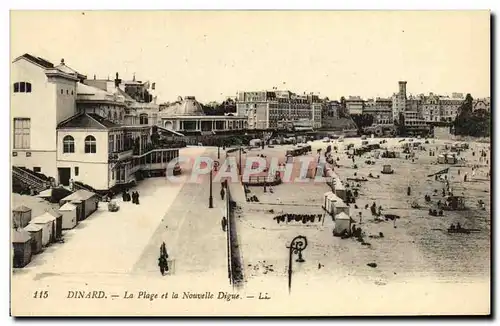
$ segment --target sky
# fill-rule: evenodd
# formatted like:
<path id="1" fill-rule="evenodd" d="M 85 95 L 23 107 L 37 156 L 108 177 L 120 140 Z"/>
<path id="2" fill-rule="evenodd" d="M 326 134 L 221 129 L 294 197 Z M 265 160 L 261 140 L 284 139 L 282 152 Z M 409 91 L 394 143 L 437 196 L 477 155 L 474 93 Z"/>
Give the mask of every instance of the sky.
<path id="1" fill-rule="evenodd" d="M 490 15 L 487 11 L 238 11 L 46 11 L 11 11 L 11 60 L 25 53 L 42 57 L 56 64 L 64 57 L 66 64 L 91 78 L 114 78 L 117 71 L 122 79 L 132 79 L 134 72 L 138 80 L 155 82 L 159 102 L 174 101 L 179 96 L 195 96 L 200 102 L 221 101 L 228 96 L 235 96 L 238 91 L 255 91 L 276 88 L 290 90 L 298 93 L 311 92 L 334 99 L 344 96 L 361 96 L 365 98 L 388 97 L 398 90 L 398 80 L 407 80 L 407 92 L 415 94 L 432 92 L 445 95 L 455 92 L 470 93 L 474 98 L 490 96 Z"/>

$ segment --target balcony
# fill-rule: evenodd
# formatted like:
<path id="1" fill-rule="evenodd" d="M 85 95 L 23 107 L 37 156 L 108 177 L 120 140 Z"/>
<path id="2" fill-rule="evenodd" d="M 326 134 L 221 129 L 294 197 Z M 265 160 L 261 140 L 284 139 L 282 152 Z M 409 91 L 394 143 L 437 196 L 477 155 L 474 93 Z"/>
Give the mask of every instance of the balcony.
<path id="1" fill-rule="evenodd" d="M 129 148 L 131 149 L 126 149 L 116 152 L 109 153 L 108 157 L 108 161 L 110 162 L 114 162 L 121 161 L 128 158 L 132 156 L 133 152 L 133 149 Z"/>
<path id="2" fill-rule="evenodd" d="M 176 149 L 184 147 L 186 147 L 186 142 L 182 141 L 162 141 L 161 143 L 155 144 L 149 143 L 144 147 L 140 150 L 139 146 L 135 146 L 133 150 L 133 155 L 136 156 L 140 156 L 153 150 L 160 149 Z"/>

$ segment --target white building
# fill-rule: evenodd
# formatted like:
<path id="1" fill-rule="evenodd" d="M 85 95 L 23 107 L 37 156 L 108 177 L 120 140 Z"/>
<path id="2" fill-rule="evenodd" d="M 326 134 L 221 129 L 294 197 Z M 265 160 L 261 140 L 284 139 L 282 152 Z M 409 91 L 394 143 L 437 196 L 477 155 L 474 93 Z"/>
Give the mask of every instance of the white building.
<path id="1" fill-rule="evenodd" d="M 25 169 L 13 169 L 13 174 L 20 180 L 34 182 L 38 188 L 46 188 L 49 184 L 46 177 L 52 178 L 55 184 L 69 185 L 70 180 L 79 181 L 92 187 L 97 190 L 106 190 L 116 185 L 134 182 L 139 174 L 160 172 L 164 174 L 168 162 L 178 156 L 178 148 L 157 138 L 154 143 L 151 136 L 152 128 L 148 123 L 141 125 L 133 104 L 135 100 L 120 88 L 121 82 L 116 81 L 92 81 L 93 86 L 84 84 L 87 80 L 85 76 L 66 65 L 63 60 L 56 66 L 45 59 L 25 54 L 13 60 L 11 67 L 11 94 L 12 166 Z M 129 91 L 136 95 L 139 100 L 147 97 L 151 104 L 152 95 L 143 88 L 144 84 L 131 85 Z"/>
<path id="2" fill-rule="evenodd" d="M 162 108 L 157 117 L 158 125 L 166 129 L 181 133 L 187 135 L 194 135 L 211 134 L 219 132 L 224 132 L 236 130 L 243 130 L 247 128 L 248 121 L 245 117 L 228 115 L 222 115 L 218 116 L 205 114 L 201 105 L 194 96 L 185 96 L 184 98 L 179 97 L 178 101 L 169 104 Z"/>
<path id="3" fill-rule="evenodd" d="M 62 122 L 57 129 L 58 158 L 57 165 L 59 182 L 64 185 L 69 185 L 70 180 L 82 182 L 98 190 L 106 190 L 118 185 L 131 183 L 137 181 L 137 174 L 146 171 L 165 171 L 168 163 L 174 158 L 178 157 L 178 149 L 155 147 L 150 143 L 150 135 L 151 127 L 147 125 L 127 126 L 116 124 L 106 118 L 93 113 L 81 113 Z"/>
<path id="4" fill-rule="evenodd" d="M 70 72 L 62 59 L 58 67 L 44 59 L 27 54 L 24 54 L 13 61 L 11 65 L 11 111 L 12 149 L 11 156 L 13 165 L 27 168 L 53 177 L 57 175 L 56 161 L 57 157 L 56 127 L 62 121 L 74 115 L 76 110 L 77 83 L 83 76 L 75 72 Z"/>
<path id="5" fill-rule="evenodd" d="M 238 92 L 236 105 L 237 115 L 248 119 L 248 129 L 285 129 L 290 127 L 297 123 L 301 124 L 304 119 L 311 120 L 311 125 L 315 128 L 321 128 L 321 123 L 323 106 L 321 101 L 318 96 L 313 94 L 301 95 L 288 91 L 274 90 L 270 91 Z"/>
<path id="6" fill-rule="evenodd" d="M 357 115 L 361 115 L 363 112 L 365 101 L 359 96 L 350 96 L 345 100 L 347 111 L 348 111 L 350 115 L 356 114 Z"/>

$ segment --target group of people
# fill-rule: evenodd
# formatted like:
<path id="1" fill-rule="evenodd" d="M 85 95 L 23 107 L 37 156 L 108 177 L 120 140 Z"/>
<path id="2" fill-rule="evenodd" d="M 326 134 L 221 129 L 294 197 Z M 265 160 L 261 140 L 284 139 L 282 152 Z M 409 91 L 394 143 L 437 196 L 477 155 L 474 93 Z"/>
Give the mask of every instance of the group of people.
<path id="1" fill-rule="evenodd" d="M 129 194 L 127 189 L 126 191 L 123 191 L 122 196 L 123 201 L 126 202 L 132 201 L 133 204 L 139 205 L 139 193 L 136 191 L 132 192 L 132 194 Z"/>

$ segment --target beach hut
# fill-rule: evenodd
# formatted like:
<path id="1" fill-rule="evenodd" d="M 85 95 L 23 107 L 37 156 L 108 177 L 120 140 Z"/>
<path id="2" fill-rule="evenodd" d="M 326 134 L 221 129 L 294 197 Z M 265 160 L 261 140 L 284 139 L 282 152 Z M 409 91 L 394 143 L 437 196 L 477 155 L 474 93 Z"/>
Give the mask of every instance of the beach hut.
<path id="1" fill-rule="evenodd" d="M 350 232 L 351 226 L 351 219 L 349 215 L 343 212 L 338 213 L 340 214 L 335 215 L 335 218 L 334 235 L 340 235 L 345 231 Z"/>
<path id="2" fill-rule="evenodd" d="M 27 225 L 28 225 L 31 220 L 32 216 L 32 210 L 28 207 L 24 206 L 20 206 L 12 210 L 12 218 L 13 218 L 12 222 L 14 227 L 17 228 L 23 228 Z"/>
<path id="3" fill-rule="evenodd" d="M 59 188 L 51 188 L 41 191 L 37 196 L 37 197 L 42 198 L 52 203 L 57 203 L 63 198 L 71 194 L 71 191 L 61 187 L 57 187 Z"/>
<path id="4" fill-rule="evenodd" d="M 47 209 L 46 212 L 47 212 L 56 218 L 55 222 L 55 238 L 58 239 L 62 237 L 62 225 L 63 221 L 62 217 L 63 217 L 61 213 L 53 210 L 51 209 Z"/>
<path id="5" fill-rule="evenodd" d="M 327 200 L 327 204 L 326 208 L 327 212 L 333 216 L 336 212 L 336 207 L 343 204 L 343 200 L 339 197 L 337 196 L 333 193 L 332 193 L 328 196 Z"/>
<path id="6" fill-rule="evenodd" d="M 334 202 L 335 209 L 334 210 L 334 215 L 337 215 L 343 212 L 348 215 L 349 215 L 349 206 L 343 201 L 336 201 L 338 202 Z"/>
<path id="7" fill-rule="evenodd" d="M 26 231 L 22 230 L 13 230 L 12 236 L 13 254 L 13 267 L 17 268 L 21 268 L 27 265 L 31 260 L 32 251 L 31 250 L 31 238 L 30 233 Z"/>
<path id="8" fill-rule="evenodd" d="M 336 179 L 334 185 L 335 183 L 335 195 L 342 199 L 344 202 L 347 198 L 347 195 L 346 190 L 340 179 Z"/>
<path id="9" fill-rule="evenodd" d="M 326 211 L 327 210 L 328 198 L 331 195 L 333 195 L 333 191 L 332 193 L 331 191 L 329 192 L 324 193 L 323 198 L 323 207 Z"/>
<path id="10" fill-rule="evenodd" d="M 81 216 L 82 218 L 78 220 L 84 219 L 91 215 L 95 211 L 97 210 L 98 206 L 98 199 L 96 194 L 86 190 L 81 189 L 64 198 L 59 202 L 62 207 L 66 202 L 81 201 L 82 209 Z"/>
<path id="11" fill-rule="evenodd" d="M 392 165 L 383 165 L 383 170 L 380 172 L 383 174 L 393 174 L 394 172 L 394 171 L 391 166 Z"/>
<path id="12" fill-rule="evenodd" d="M 78 217 L 77 214 L 77 207 L 76 205 L 71 203 L 72 202 L 68 202 L 59 208 L 59 211 L 62 215 L 62 229 L 66 230 L 74 228 L 77 224 Z"/>
<path id="13" fill-rule="evenodd" d="M 77 222 L 85 219 L 85 213 L 83 210 L 83 204 L 81 200 L 75 200 L 68 202 L 76 206 L 76 210 Z"/>
<path id="14" fill-rule="evenodd" d="M 23 229 L 26 231 L 30 233 L 31 238 L 32 242 L 31 241 L 32 247 L 32 254 L 36 254 L 40 252 L 42 249 L 42 231 L 43 227 L 41 225 L 35 224 L 29 224 Z"/>
<path id="15" fill-rule="evenodd" d="M 47 212 L 39 216 L 38 216 L 31 220 L 30 224 L 36 224 L 42 226 L 42 245 L 45 246 L 54 241 L 55 237 L 56 227 L 56 217 Z"/>

